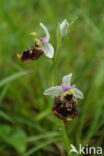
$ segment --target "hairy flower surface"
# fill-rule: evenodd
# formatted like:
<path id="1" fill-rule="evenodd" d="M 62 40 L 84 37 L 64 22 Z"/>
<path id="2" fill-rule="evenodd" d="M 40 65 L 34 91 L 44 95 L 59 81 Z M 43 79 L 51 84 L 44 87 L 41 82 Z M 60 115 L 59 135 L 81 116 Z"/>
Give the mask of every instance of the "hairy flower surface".
<path id="1" fill-rule="evenodd" d="M 53 47 L 49 42 L 50 38 L 50 34 L 49 34 L 48 30 L 43 23 L 40 23 L 40 25 L 44 31 L 45 33 L 45 37 L 42 38 L 38 37 L 38 35 L 34 32 L 31 33 L 32 37 L 33 35 L 35 40 L 35 45 L 32 46 L 23 52 L 21 55 L 17 54 L 17 57 L 23 61 L 24 62 L 28 62 L 29 60 L 29 62 L 33 60 L 36 60 L 43 54 L 48 57 L 51 58 L 53 58 L 54 53 L 54 49 Z"/>
<path id="2" fill-rule="evenodd" d="M 66 95 L 62 100 L 61 97 L 62 96 L 57 96 L 54 101 L 54 104 L 52 110 L 55 115 L 60 119 L 63 120 L 67 120 L 71 118 L 72 119 L 77 116 L 78 112 L 78 111 L 76 107 L 77 100 L 76 100 L 74 96 L 70 95 Z"/>
<path id="3" fill-rule="evenodd" d="M 77 100 L 78 98 L 83 99 L 84 96 L 82 92 L 73 85 L 71 87 L 71 81 L 72 73 L 70 73 L 70 74 L 63 77 L 62 84 L 59 86 L 52 87 L 44 91 L 44 95 L 51 95 L 56 96 L 52 110 L 55 115 L 59 118 L 63 120 L 66 120 L 70 118 L 72 119 L 78 114 L 78 110 L 76 108 Z"/>
<path id="4" fill-rule="evenodd" d="M 69 26 L 70 26 L 68 21 L 67 20 L 66 18 L 60 25 L 60 32 L 62 37 L 64 37 L 68 32 Z"/>
<path id="5" fill-rule="evenodd" d="M 34 45 L 28 48 L 28 49 L 23 52 L 20 58 L 23 62 L 31 62 L 33 60 L 37 60 L 43 53 L 44 52 L 40 49 L 39 49 L 37 45 L 34 46 Z"/>

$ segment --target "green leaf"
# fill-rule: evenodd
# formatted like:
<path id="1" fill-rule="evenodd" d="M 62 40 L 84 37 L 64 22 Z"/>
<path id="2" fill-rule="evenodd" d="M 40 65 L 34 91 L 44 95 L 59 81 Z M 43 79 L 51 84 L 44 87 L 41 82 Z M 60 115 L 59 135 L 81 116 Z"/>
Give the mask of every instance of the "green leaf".
<path id="1" fill-rule="evenodd" d="M 22 129 L 18 128 L 13 128 L 7 125 L 3 125 L 5 126 L 0 126 L 0 137 L 3 141 L 7 143 L 13 147 L 19 152 L 25 152 L 26 148 L 26 143 L 27 139 L 26 135 Z"/>
<path id="2" fill-rule="evenodd" d="M 10 137 L 7 138 L 7 142 L 12 145 L 12 146 L 16 148 L 16 150 L 20 152 L 24 152 L 26 149 L 26 135 L 25 134 L 21 129 L 15 128 L 16 129 L 12 129 L 10 136 Z"/>

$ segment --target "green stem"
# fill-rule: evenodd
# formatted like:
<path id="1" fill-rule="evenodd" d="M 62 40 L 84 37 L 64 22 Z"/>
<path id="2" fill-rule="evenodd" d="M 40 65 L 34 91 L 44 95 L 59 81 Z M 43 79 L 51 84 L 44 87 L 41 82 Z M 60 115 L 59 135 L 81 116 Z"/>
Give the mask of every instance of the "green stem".
<path id="1" fill-rule="evenodd" d="M 53 80 L 55 86 L 55 75 L 56 71 L 55 73 L 57 66 L 58 62 L 57 64 L 58 59 L 61 49 L 61 37 L 60 30 L 60 26 L 59 24 L 57 31 L 57 44 L 56 51 L 53 64 L 51 69 L 52 71 L 51 70 L 53 77 L 54 75 Z M 67 134 L 65 128 L 64 122 L 61 120 L 59 120 L 60 128 L 61 128 L 61 132 L 64 143 L 65 149 L 67 152 L 67 156 L 71 156 L 70 150 L 70 146 Z"/>
<path id="2" fill-rule="evenodd" d="M 65 129 L 64 122 L 61 120 L 59 120 L 59 122 L 60 126 L 63 139 L 66 151 L 67 151 L 67 156 L 71 156 L 70 150 L 70 146 L 67 134 Z"/>

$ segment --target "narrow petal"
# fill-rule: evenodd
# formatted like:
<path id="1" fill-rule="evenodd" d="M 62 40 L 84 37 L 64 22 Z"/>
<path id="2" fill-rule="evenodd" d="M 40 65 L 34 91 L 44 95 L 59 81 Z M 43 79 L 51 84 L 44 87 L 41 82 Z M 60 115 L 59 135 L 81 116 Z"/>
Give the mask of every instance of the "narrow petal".
<path id="1" fill-rule="evenodd" d="M 72 73 L 69 74 L 63 77 L 63 85 L 68 86 L 70 86 L 71 81 Z"/>
<path id="2" fill-rule="evenodd" d="M 84 97 L 83 93 L 79 90 L 80 89 L 75 88 L 75 97 L 78 98 L 83 99 Z"/>
<path id="3" fill-rule="evenodd" d="M 40 25 L 43 29 L 46 35 L 46 40 L 47 38 L 46 42 L 48 42 L 50 39 L 50 35 L 47 28 L 46 27 L 43 23 L 40 23 Z"/>
<path id="4" fill-rule="evenodd" d="M 46 44 L 42 44 L 42 50 L 43 50 L 45 55 L 50 58 L 53 58 L 54 53 L 54 49 L 52 45 L 49 43 L 44 43 Z"/>
<path id="5" fill-rule="evenodd" d="M 64 37 L 68 32 L 69 24 L 66 18 L 60 25 L 60 32 L 62 37 Z"/>
<path id="6" fill-rule="evenodd" d="M 62 90 L 61 86 L 55 86 L 57 87 L 52 87 L 46 90 L 45 90 L 43 94 L 46 95 L 58 96 L 62 94 L 63 93 Z"/>

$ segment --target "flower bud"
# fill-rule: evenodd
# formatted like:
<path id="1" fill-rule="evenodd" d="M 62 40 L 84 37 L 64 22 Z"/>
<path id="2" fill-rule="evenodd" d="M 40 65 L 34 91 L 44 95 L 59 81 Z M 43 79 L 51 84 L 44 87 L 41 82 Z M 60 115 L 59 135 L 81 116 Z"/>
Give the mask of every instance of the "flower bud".
<path id="1" fill-rule="evenodd" d="M 62 37 L 64 37 L 68 32 L 69 24 L 66 18 L 60 25 L 60 32 Z"/>

